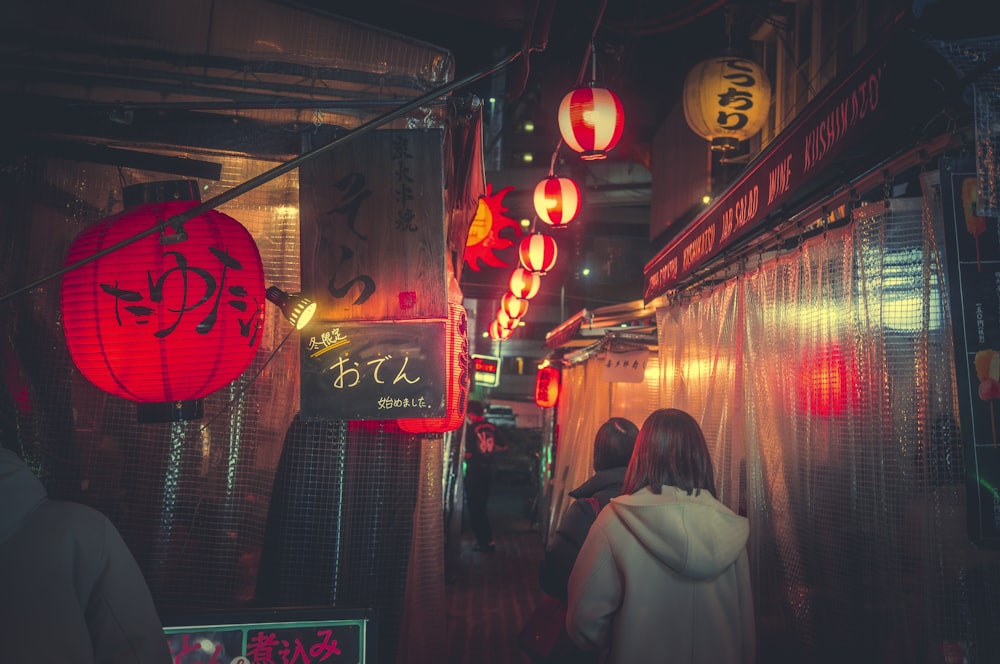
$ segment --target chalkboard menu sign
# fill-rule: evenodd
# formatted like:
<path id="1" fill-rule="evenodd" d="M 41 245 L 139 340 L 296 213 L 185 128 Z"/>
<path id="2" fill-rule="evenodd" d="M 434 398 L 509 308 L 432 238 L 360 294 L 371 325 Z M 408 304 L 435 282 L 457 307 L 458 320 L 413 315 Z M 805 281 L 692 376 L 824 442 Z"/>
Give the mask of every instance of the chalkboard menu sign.
<path id="1" fill-rule="evenodd" d="M 174 664 L 282 664 L 290 662 L 357 664 L 375 660 L 375 640 L 374 611 L 369 609 L 268 609 L 183 615 L 164 618 L 164 631 Z"/>
<path id="2" fill-rule="evenodd" d="M 309 325 L 300 332 L 301 417 L 308 419 L 344 420 L 385 420 L 444 416 L 446 408 L 446 364 L 445 357 L 447 320 L 405 320 L 342 323 L 320 322 Z"/>
<path id="3" fill-rule="evenodd" d="M 978 215 L 976 208 L 976 172 L 974 160 L 969 159 L 943 159 L 940 170 L 942 198 L 946 224 L 945 239 L 956 358 L 956 375 L 966 474 L 969 534 L 972 541 L 981 547 L 1000 548 L 1000 218 Z"/>

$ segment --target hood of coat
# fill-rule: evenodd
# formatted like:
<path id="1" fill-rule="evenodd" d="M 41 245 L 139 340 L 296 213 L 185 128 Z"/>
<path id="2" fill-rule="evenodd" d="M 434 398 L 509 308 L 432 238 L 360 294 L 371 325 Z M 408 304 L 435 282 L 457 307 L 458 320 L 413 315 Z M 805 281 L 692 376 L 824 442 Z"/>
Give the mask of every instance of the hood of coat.
<path id="1" fill-rule="evenodd" d="M 698 495 L 687 495 L 683 490 L 670 486 L 662 486 L 662 494 L 655 494 L 646 487 L 634 494 L 613 498 L 609 505 L 622 523 L 651 554 L 677 572 L 691 578 L 712 578 L 731 566 L 744 550 L 749 536 L 749 521 L 734 513 L 704 490 Z"/>
<path id="2" fill-rule="evenodd" d="M 601 491 L 612 489 L 620 491 L 623 483 L 626 470 L 625 466 L 598 471 L 579 486 L 568 493 L 572 498 L 587 498 Z"/>
<path id="3" fill-rule="evenodd" d="M 45 500 L 47 494 L 44 487 L 27 465 L 11 450 L 0 448 L 0 517 L 0 543 L 6 542 L 18 529 L 28 515 Z"/>

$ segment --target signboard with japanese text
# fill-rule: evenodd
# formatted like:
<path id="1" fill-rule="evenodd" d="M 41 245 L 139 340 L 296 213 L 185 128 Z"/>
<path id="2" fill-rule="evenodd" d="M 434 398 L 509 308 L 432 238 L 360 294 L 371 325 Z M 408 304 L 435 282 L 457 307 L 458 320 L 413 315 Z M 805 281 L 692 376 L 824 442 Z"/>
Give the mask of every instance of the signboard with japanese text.
<path id="1" fill-rule="evenodd" d="M 447 318 L 448 265 L 444 178 L 444 129 L 418 130 L 375 130 L 300 166 L 300 193 L 302 292 L 309 293 L 318 304 L 316 321 L 345 321 Z"/>
<path id="2" fill-rule="evenodd" d="M 334 323 L 330 322 L 313 322 L 300 332 L 301 416 L 307 419 L 348 420 L 390 420 L 423 417 L 441 417 L 445 413 L 447 393 L 445 348 L 448 320 Z"/>
<path id="3" fill-rule="evenodd" d="M 942 198 L 945 220 L 945 240 L 955 351 L 960 428 L 962 436 L 966 474 L 969 538 L 978 546 L 1000 548 L 1000 410 L 1000 218 L 979 215 L 976 208 L 976 167 L 972 157 L 964 159 L 942 159 L 940 173 Z"/>
<path id="4" fill-rule="evenodd" d="M 370 611 L 336 611 L 336 618 L 306 619 L 311 615 L 319 615 L 319 611 L 291 609 L 287 611 L 268 610 L 184 616 L 170 620 L 164 631 L 174 664 L 284 664 L 290 662 L 300 662 L 304 664 L 362 664 L 367 661 L 374 661 L 374 625 Z"/>
<path id="5" fill-rule="evenodd" d="M 650 354 L 648 349 L 637 349 L 629 351 L 617 352 L 607 351 L 599 356 L 601 367 L 601 380 L 609 382 L 642 382 L 645 378 L 645 374 Z"/>
<path id="6" fill-rule="evenodd" d="M 472 357 L 475 385 L 494 387 L 499 385 L 500 369 L 500 358 L 495 356 L 490 356 L 473 354 Z"/>

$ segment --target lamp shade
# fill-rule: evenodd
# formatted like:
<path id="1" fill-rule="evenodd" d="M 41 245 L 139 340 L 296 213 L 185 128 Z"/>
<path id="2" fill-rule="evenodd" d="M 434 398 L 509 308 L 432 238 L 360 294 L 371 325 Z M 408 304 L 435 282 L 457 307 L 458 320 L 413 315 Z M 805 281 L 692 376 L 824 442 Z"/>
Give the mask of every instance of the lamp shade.
<path id="1" fill-rule="evenodd" d="M 266 299 L 276 305 L 288 321 L 299 331 L 303 328 L 312 320 L 318 305 L 309 298 L 301 294 L 289 294 L 274 285 L 266 289 Z"/>
<path id="2" fill-rule="evenodd" d="M 771 94 L 770 84 L 764 71 L 758 64 L 749 59 L 733 56 L 720 56 L 703 61 L 692 68 L 686 76 L 683 93 L 683 105 L 686 121 L 692 131 L 711 142 L 711 149 L 718 151 L 731 151 L 737 149 L 740 142 L 757 134 L 764 127 L 769 110 Z"/>
<path id="3" fill-rule="evenodd" d="M 509 280 L 509 289 L 512 294 L 521 299 L 528 300 L 534 297 L 540 289 L 541 279 L 540 275 L 534 273 L 527 270 L 522 267 L 518 267 L 513 271 Z"/>
<path id="4" fill-rule="evenodd" d="M 560 227 L 567 224 L 575 218 L 579 210 L 580 202 L 580 191 L 573 179 L 551 176 L 545 178 L 536 185 L 533 198 L 535 211 L 540 219 L 544 222 L 555 227 Z"/>
<path id="5" fill-rule="evenodd" d="M 262 262 L 254 239 L 238 221 L 213 209 L 183 223 L 183 233 L 153 233 L 66 273 L 61 286 L 62 321 L 70 355 L 83 376 L 103 391 L 140 404 L 167 404 L 200 399 L 232 382 L 249 366 L 262 340 L 265 295 Z M 84 230 L 73 242 L 65 263 L 71 266 L 105 248 L 129 239 L 197 205 L 197 182 L 187 188 L 188 200 L 139 203 Z M 126 186 L 125 201 L 156 199 L 154 183 L 138 193 Z"/>
<path id="6" fill-rule="evenodd" d="M 528 301 L 524 299 L 519 298 L 511 292 L 507 292 L 502 296 L 500 304 L 500 309 L 508 316 L 513 319 L 519 319 L 524 316 L 528 308 Z"/>
<path id="7" fill-rule="evenodd" d="M 503 327 L 498 320 L 493 320 L 488 329 L 488 333 L 491 339 L 497 341 L 503 341 L 509 339 L 513 332 L 513 328 L 509 328 Z"/>
<path id="8" fill-rule="evenodd" d="M 397 420 L 397 424 L 404 431 L 417 434 L 428 433 L 443 433 L 457 429 L 462 425 L 466 413 L 470 381 L 469 367 L 470 363 L 467 314 L 460 304 L 449 303 L 449 318 L 445 343 L 447 367 L 446 372 L 446 411 L 444 417 L 428 418 L 410 418 Z"/>
<path id="9" fill-rule="evenodd" d="M 566 145 L 576 152 L 585 160 L 596 160 L 606 158 L 607 152 L 615 147 L 622 135 L 624 124 L 624 115 L 621 102 L 617 95 L 610 90 L 593 86 L 575 88 L 563 97 L 558 112 L 558 123 L 561 135 Z"/>
<path id="10" fill-rule="evenodd" d="M 561 377 L 559 369 L 553 365 L 550 365 L 539 368 L 536 374 L 535 395 L 535 402 L 539 407 L 546 408 L 552 408 L 557 404 L 560 393 L 560 381 Z"/>
<path id="11" fill-rule="evenodd" d="M 557 244 L 551 237 L 538 233 L 533 233 L 523 238 L 519 246 L 519 257 L 522 267 L 529 271 L 543 276 L 554 267 L 557 256 Z"/>

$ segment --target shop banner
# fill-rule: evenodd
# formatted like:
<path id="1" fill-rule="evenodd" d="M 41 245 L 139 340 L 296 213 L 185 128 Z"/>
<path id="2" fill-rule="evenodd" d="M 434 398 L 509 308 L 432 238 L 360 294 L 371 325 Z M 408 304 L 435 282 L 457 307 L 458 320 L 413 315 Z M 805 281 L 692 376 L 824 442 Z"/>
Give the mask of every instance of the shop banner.
<path id="1" fill-rule="evenodd" d="M 954 337 L 960 426 L 963 440 L 967 488 L 968 527 L 971 540 L 980 547 L 1000 548 L 1000 218 L 978 215 L 976 208 L 976 170 L 973 158 L 951 159 L 942 157 L 940 170 L 949 286 Z"/>

